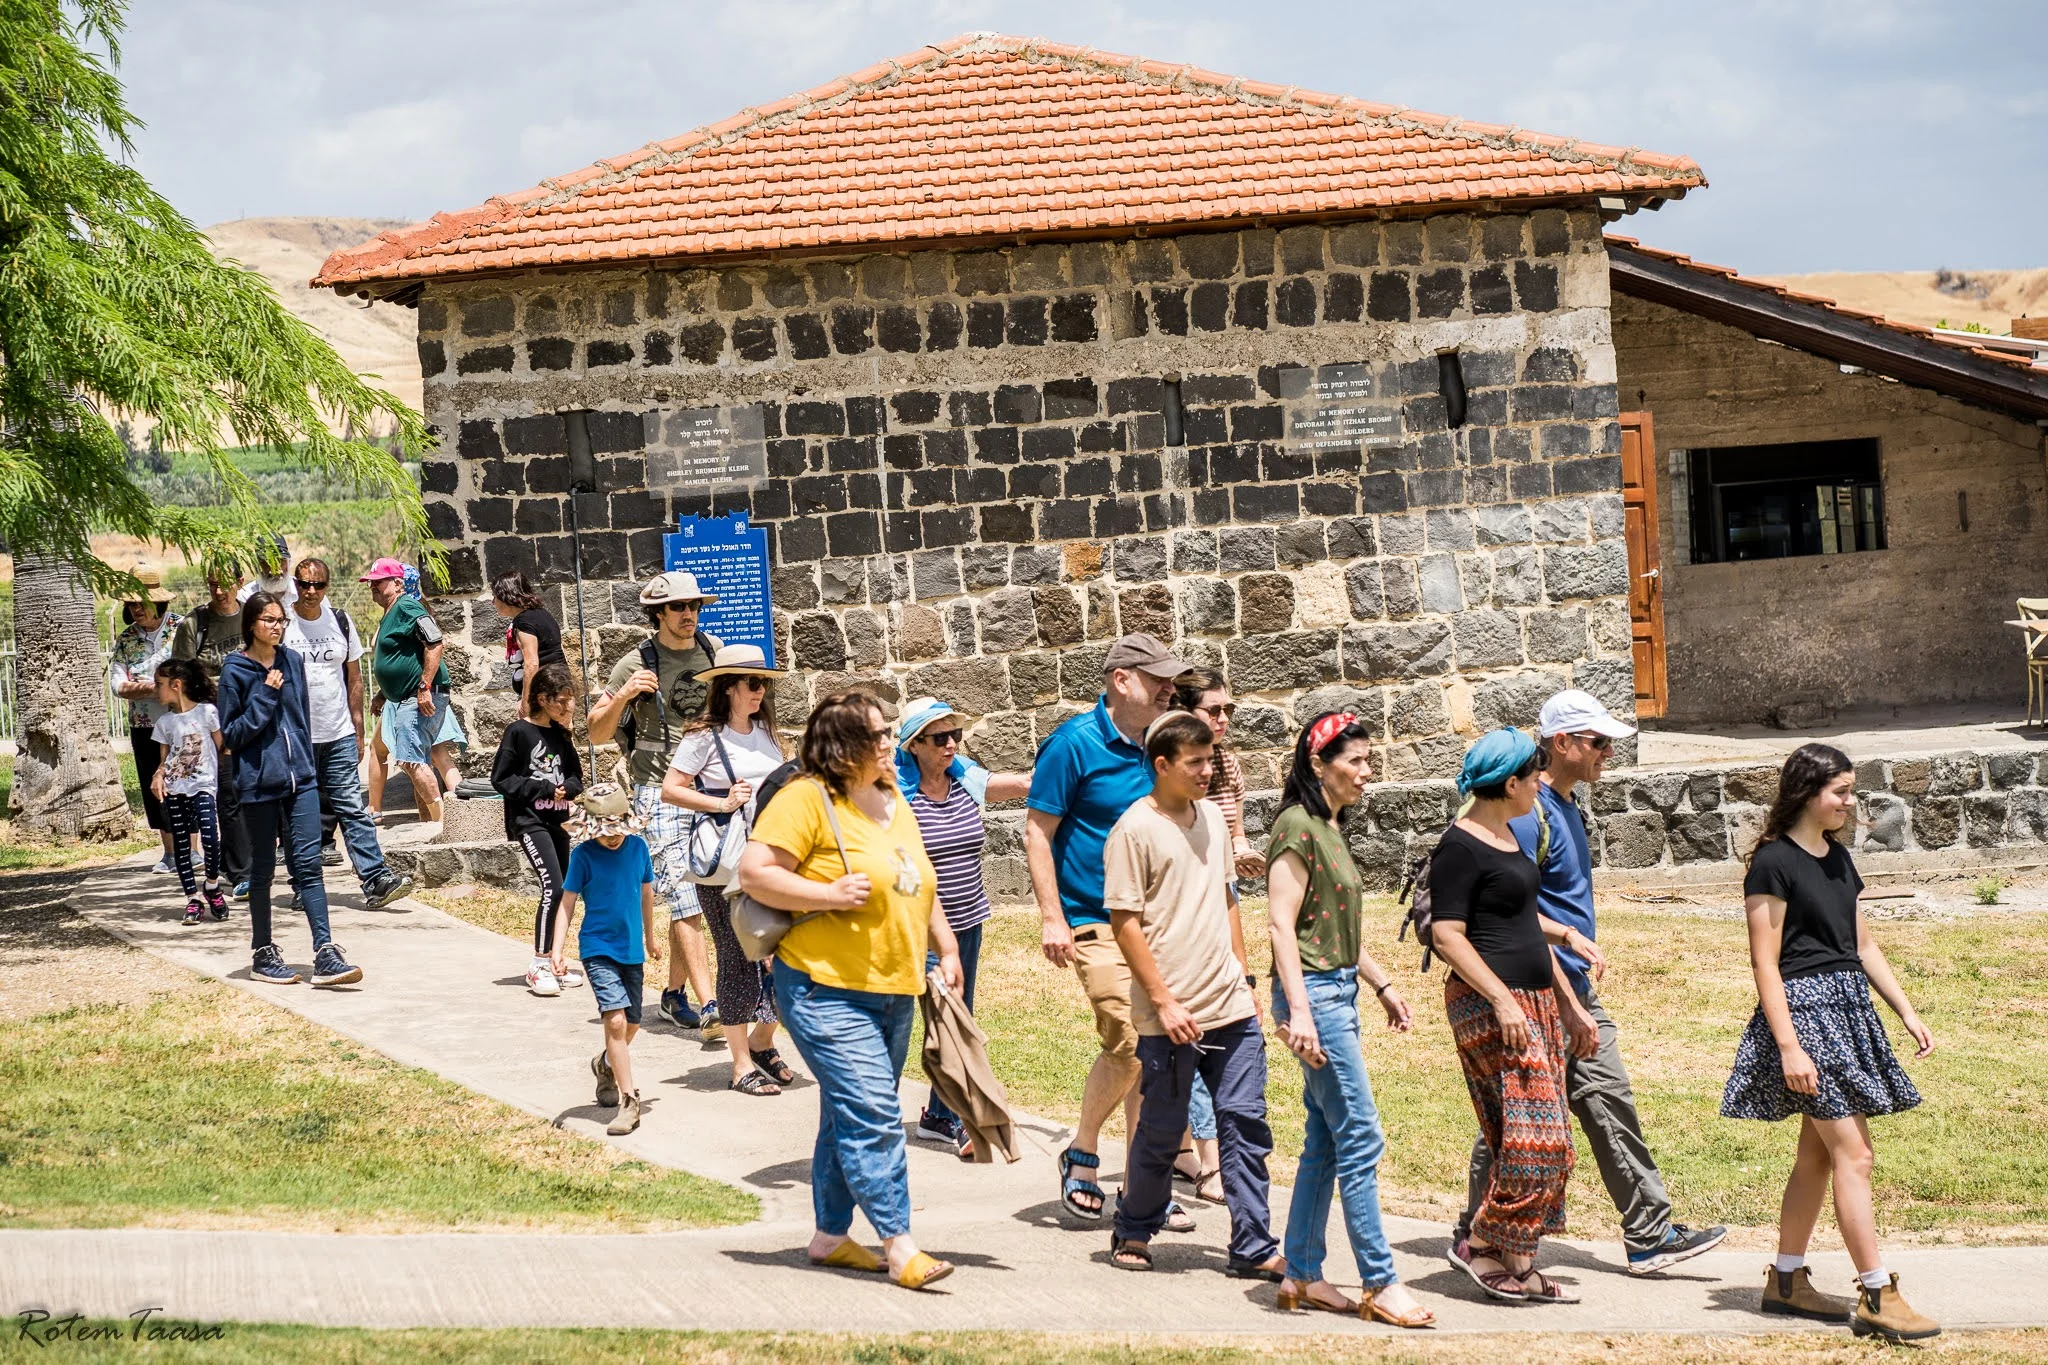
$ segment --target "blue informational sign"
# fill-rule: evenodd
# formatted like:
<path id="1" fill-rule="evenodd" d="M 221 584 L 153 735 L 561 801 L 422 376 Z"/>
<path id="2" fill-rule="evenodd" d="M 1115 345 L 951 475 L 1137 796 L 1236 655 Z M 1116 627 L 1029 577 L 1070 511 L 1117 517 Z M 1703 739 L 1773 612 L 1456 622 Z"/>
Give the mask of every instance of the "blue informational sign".
<path id="1" fill-rule="evenodd" d="M 744 643 L 760 646 L 771 668 L 776 660 L 771 613 L 768 536 L 765 528 L 749 528 L 747 512 L 738 512 L 725 517 L 685 517 L 679 521 L 679 531 L 664 536 L 665 568 L 692 572 L 702 589 L 720 600 L 702 610 L 700 628 L 727 644 Z"/>

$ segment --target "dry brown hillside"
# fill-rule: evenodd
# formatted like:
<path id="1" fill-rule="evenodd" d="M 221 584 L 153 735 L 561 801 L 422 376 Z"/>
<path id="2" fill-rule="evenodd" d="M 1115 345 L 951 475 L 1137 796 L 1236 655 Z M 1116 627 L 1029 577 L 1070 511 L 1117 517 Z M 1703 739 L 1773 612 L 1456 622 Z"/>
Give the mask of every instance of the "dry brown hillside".
<path id="1" fill-rule="evenodd" d="M 1997 333 L 2008 333 L 2012 319 L 2021 316 L 2048 317 L 2048 268 L 2002 270 L 1842 273 L 1836 272 L 1774 277 L 1779 284 L 1826 297 L 1853 308 L 1879 313 L 1889 318 L 1931 326 L 1943 324 L 1960 328 L 1973 321 Z"/>
<path id="2" fill-rule="evenodd" d="M 330 342 L 349 367 L 417 409 L 421 404 L 422 386 L 416 349 L 415 316 L 410 309 L 385 305 L 367 306 L 360 300 L 345 300 L 328 289 L 312 290 L 307 285 L 330 252 L 363 242 L 380 232 L 407 225 L 401 220 L 305 217 L 245 218 L 216 224 L 205 231 L 219 257 L 234 259 L 265 276 L 287 307 Z"/>

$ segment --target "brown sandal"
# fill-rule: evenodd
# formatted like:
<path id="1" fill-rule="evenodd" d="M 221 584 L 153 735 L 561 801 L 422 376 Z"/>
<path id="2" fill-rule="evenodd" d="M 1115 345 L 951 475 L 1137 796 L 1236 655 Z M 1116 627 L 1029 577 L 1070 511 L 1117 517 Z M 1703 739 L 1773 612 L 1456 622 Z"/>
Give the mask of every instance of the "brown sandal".
<path id="1" fill-rule="evenodd" d="M 1327 1303 L 1309 1296 L 1307 1284 L 1292 1292 L 1286 1288 L 1282 1287 L 1276 1293 L 1276 1308 L 1283 1311 L 1321 1311 L 1349 1316 L 1355 1313 L 1363 1313 L 1365 1305 L 1352 1303 L 1339 1294 L 1340 1303 L 1335 1304 Z"/>
<path id="2" fill-rule="evenodd" d="M 1567 1290 L 1558 1282 L 1532 1268 L 1521 1276 L 1524 1298 L 1529 1301 L 1546 1303 L 1573 1304 L 1581 1302 L 1581 1297 Z"/>
<path id="3" fill-rule="evenodd" d="M 1414 1329 L 1435 1328 L 1435 1314 L 1430 1310 L 1420 1307 L 1405 1315 L 1395 1313 L 1381 1305 L 1378 1300 L 1378 1290 L 1363 1290 L 1357 1314 L 1362 1320 L 1380 1322 L 1397 1328 Z"/>

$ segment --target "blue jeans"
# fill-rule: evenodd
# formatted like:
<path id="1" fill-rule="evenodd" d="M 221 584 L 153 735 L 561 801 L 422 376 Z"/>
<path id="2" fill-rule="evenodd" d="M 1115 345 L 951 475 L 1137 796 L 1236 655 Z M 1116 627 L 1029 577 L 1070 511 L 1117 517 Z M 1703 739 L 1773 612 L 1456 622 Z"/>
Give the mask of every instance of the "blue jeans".
<path id="1" fill-rule="evenodd" d="M 353 733 L 332 741 L 314 744 L 313 751 L 321 804 L 321 844 L 324 848 L 338 824 L 351 862 L 365 891 L 388 875 L 377 832 L 368 815 L 360 774 L 360 751 Z"/>
<path id="2" fill-rule="evenodd" d="M 277 853 L 281 842 L 297 903 L 308 918 L 316 951 L 331 941 L 327 900 L 320 857 L 320 806 L 318 786 L 305 784 L 283 799 L 242 803 L 241 814 L 250 843 L 250 910 L 252 949 L 272 944 L 271 893 Z"/>
<path id="3" fill-rule="evenodd" d="M 1215 1140 L 1218 1135 L 1216 1114 L 1213 1098 L 1198 1074 L 1193 1081 L 1190 1094 L 1188 1128 L 1191 1136 L 1198 1140 Z"/>
<path id="4" fill-rule="evenodd" d="M 1267 1159 L 1273 1147 L 1265 1100 L 1267 1076 L 1264 1039 L 1258 1019 L 1251 1018 L 1209 1029 L 1193 1044 L 1177 1044 L 1165 1035 L 1141 1035 L 1136 1046 L 1141 1070 L 1138 1130 L 1128 1148 L 1126 1183 L 1115 1208 L 1115 1233 L 1120 1238 L 1149 1241 L 1165 1224 L 1171 1200 L 1172 1169 L 1188 1125 L 1188 1100 L 1193 1080 L 1198 1074 L 1211 1090 L 1218 1119 L 1221 1173 L 1231 1224 L 1229 1256 L 1232 1263 L 1265 1262 L 1276 1250 L 1269 1226 L 1269 1180 Z"/>
<path id="5" fill-rule="evenodd" d="M 779 1017 L 821 1090 L 819 1123 L 811 1175 L 816 1230 L 833 1236 L 847 1234 L 857 1205 L 882 1239 L 905 1234 L 910 1227 L 907 1150 L 897 1086 L 905 1063 L 917 997 L 855 991 L 819 984 L 806 974 L 777 959 L 772 974 Z"/>
<path id="6" fill-rule="evenodd" d="M 967 929 L 955 931 L 962 965 L 962 997 L 970 1013 L 973 1009 L 978 963 L 985 922 Z M 957 1118 L 933 1089 L 925 1106 L 925 1113 L 933 1119 L 943 1120 Z M 937 952 L 928 952 L 926 966 L 927 973 L 938 968 L 939 960 Z"/>
<path id="7" fill-rule="evenodd" d="M 1303 1064 L 1306 1135 L 1284 1237 L 1288 1276 L 1307 1283 L 1323 1278 L 1328 1222 L 1333 1186 L 1340 1190 L 1346 1228 L 1364 1289 L 1382 1288 L 1398 1278 L 1383 1225 L 1376 1176 L 1385 1144 L 1360 1044 L 1357 974 L 1354 968 L 1304 973 L 1306 992 L 1326 1061 L 1320 1069 Z M 1291 1013 L 1277 977 L 1273 989 L 1274 1018 L 1283 1027 Z"/>

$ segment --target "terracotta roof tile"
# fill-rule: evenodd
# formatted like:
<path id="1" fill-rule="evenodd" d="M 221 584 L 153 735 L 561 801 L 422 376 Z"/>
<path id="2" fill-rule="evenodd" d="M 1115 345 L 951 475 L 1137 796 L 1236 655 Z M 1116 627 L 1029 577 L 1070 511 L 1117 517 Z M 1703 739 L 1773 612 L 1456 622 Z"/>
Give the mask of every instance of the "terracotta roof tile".
<path id="1" fill-rule="evenodd" d="M 1542 200 L 1589 195 L 1677 195 L 1706 182 L 1692 160 L 1608 147 L 1035 39 L 969 33 L 709 125 L 334 254 L 313 283 L 348 287 L 544 266 L 943 241 L 1033 233 L 1072 233 L 1370 211 L 1377 208 Z"/>
<path id="2" fill-rule="evenodd" d="M 1926 338 L 1986 360 L 1994 360 L 2023 369 L 2039 369 L 2030 356 L 1983 347 L 1955 333 L 1946 333 L 1915 323 L 1890 319 L 1875 313 L 1849 307 L 1823 296 L 1797 291 L 1770 281 L 1744 276 L 1732 268 L 1702 263 L 1682 254 L 1643 245 L 1637 239 L 1617 234 L 1606 234 L 1607 243 L 1702 274 L 1723 278 L 1731 283 L 1832 312 L 1840 316 L 1866 322 L 1894 332 Z"/>

